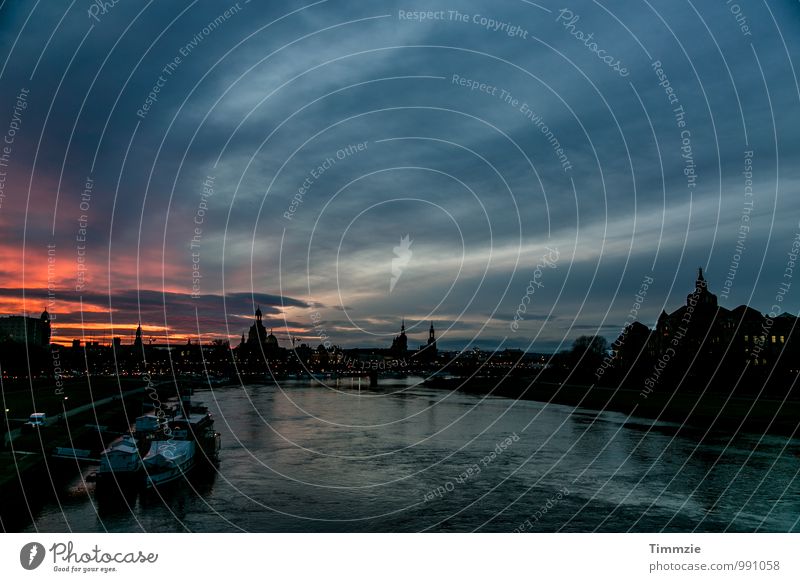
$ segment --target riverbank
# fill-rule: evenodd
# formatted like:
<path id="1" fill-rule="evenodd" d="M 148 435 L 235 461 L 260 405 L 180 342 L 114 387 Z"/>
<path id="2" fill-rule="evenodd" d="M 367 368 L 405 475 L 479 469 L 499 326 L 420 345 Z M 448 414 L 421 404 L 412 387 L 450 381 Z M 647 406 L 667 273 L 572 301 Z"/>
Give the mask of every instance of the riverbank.
<path id="1" fill-rule="evenodd" d="M 646 418 L 681 423 L 691 427 L 730 431 L 746 431 L 794 436 L 800 427 L 800 401 L 737 396 L 715 392 L 694 393 L 663 390 L 644 395 L 638 390 L 537 381 L 533 378 L 437 378 L 426 382 L 426 386 L 439 389 L 454 390 L 475 394 L 491 394 L 496 396 L 566 405 L 596 410 L 608 410 Z"/>
<path id="2" fill-rule="evenodd" d="M 34 402 L 40 411 L 48 413 L 48 424 L 39 428 L 26 427 L 19 419 L 9 418 L 3 438 L 4 449 L 0 454 L 0 518 L 23 507 L 31 507 L 32 499 L 48 497 L 62 477 L 62 473 L 73 474 L 78 462 L 74 459 L 56 459 L 51 455 L 57 447 L 98 451 L 104 449 L 110 436 L 124 430 L 137 415 L 141 414 L 146 403 L 153 400 L 150 396 L 150 387 L 141 381 L 110 382 L 93 379 L 91 385 L 73 383 L 70 387 L 70 399 L 36 398 L 36 392 L 53 392 L 52 388 L 45 385 L 31 388 L 27 393 L 23 391 L 4 394 L 7 403 L 12 401 L 14 406 L 26 406 L 29 401 Z M 165 400 L 176 394 L 173 381 L 150 385 L 158 391 L 158 398 Z"/>
<path id="3" fill-rule="evenodd" d="M 681 430 L 671 423 L 647 422 L 618 413 L 478 396 L 423 387 L 417 377 L 387 379 L 372 389 L 345 381 L 328 387 L 301 381 L 230 386 L 198 391 L 195 397 L 209 404 L 226 447 L 219 466 L 154 492 L 102 494 L 88 478 L 97 468 L 89 465 L 60 474 L 54 486 L 44 474 L 39 494 L 29 493 L 30 515 L 23 502 L 17 505 L 23 516 L 10 515 L 5 527 L 10 531 L 38 532 L 317 532 L 514 531 L 565 486 L 570 492 L 536 522 L 533 531 L 613 532 L 636 531 L 691 532 L 796 531 L 800 486 L 796 478 L 798 440 L 753 434 Z M 430 496 L 442 486 L 446 494 Z M 513 444 L 501 449 L 510 436 Z M 472 466 L 472 477 L 463 475 Z"/>

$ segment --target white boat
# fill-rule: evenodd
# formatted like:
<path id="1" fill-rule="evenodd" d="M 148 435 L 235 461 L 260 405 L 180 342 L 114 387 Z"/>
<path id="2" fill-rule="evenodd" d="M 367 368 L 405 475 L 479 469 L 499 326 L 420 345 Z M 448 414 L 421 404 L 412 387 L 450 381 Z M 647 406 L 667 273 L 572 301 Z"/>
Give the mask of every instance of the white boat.
<path id="1" fill-rule="evenodd" d="M 143 461 L 143 465 L 147 480 L 147 486 L 150 487 L 170 482 L 183 476 L 191 469 L 195 462 L 195 454 L 196 448 L 194 440 L 181 440 L 172 439 L 152 441 L 148 452 Z"/>
<path id="2" fill-rule="evenodd" d="M 142 459 L 138 449 L 136 439 L 131 435 L 125 435 L 115 441 L 101 453 L 100 465 L 97 471 L 97 475 L 100 479 L 106 476 L 125 477 L 136 475 L 142 468 Z"/>
<path id="3" fill-rule="evenodd" d="M 202 403 L 185 403 L 183 412 L 176 416 L 169 424 L 170 435 L 176 440 L 190 440 L 196 443 L 198 452 L 202 460 L 214 463 L 218 460 L 220 448 L 220 434 L 214 430 L 214 417 Z"/>

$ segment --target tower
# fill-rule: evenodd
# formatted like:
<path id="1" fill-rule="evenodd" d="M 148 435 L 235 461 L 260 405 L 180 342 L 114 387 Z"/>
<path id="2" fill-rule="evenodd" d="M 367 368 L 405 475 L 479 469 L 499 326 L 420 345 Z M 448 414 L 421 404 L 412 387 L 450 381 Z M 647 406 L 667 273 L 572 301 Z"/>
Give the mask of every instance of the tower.
<path id="1" fill-rule="evenodd" d="M 249 328 L 247 343 L 253 346 L 256 346 L 264 343 L 267 336 L 267 332 L 262 321 L 262 312 L 259 305 L 255 312 L 255 323 Z"/>
<path id="2" fill-rule="evenodd" d="M 716 308 L 718 303 L 717 296 L 712 293 L 708 290 L 708 285 L 704 277 L 702 267 L 698 267 L 698 274 L 696 279 L 694 292 L 687 296 L 687 305 L 702 305 Z"/>
<path id="3" fill-rule="evenodd" d="M 401 327 L 400 334 L 393 339 L 391 351 L 398 355 L 405 355 L 407 351 L 408 347 L 408 340 L 405 331 L 404 317 L 401 323 Z"/>
<path id="4" fill-rule="evenodd" d="M 133 344 L 135 349 L 142 349 L 142 333 L 141 324 L 139 323 L 136 330 L 134 344 Z"/>
<path id="5" fill-rule="evenodd" d="M 425 349 L 426 355 L 429 360 L 435 360 L 438 352 L 436 342 L 435 332 L 433 322 L 431 321 L 427 343 Z"/>
<path id="6" fill-rule="evenodd" d="M 48 312 L 45 307 L 40 317 L 41 325 L 41 345 L 45 347 L 50 346 L 51 332 L 51 320 Z"/>

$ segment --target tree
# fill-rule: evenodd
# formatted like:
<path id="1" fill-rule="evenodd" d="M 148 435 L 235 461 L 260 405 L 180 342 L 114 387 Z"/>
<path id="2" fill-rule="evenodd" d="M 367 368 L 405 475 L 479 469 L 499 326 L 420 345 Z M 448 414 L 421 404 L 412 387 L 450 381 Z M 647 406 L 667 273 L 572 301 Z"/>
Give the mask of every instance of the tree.
<path id="1" fill-rule="evenodd" d="M 574 373 L 578 379 L 583 380 L 593 375 L 597 367 L 601 365 L 603 359 L 606 355 L 609 348 L 608 342 L 603 336 L 588 336 L 584 335 L 577 338 L 573 343 L 570 353 L 570 360 Z"/>
<path id="2" fill-rule="evenodd" d="M 574 355 L 590 357 L 604 357 L 608 350 L 608 342 L 603 336 L 591 336 L 585 335 L 577 338 L 573 343 L 571 351 Z"/>

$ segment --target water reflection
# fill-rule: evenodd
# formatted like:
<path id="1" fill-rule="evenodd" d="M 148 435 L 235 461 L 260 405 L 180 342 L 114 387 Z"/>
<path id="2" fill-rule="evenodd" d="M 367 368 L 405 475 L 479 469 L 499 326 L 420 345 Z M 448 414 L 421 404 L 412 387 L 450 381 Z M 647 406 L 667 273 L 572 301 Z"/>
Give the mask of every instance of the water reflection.
<path id="1" fill-rule="evenodd" d="M 540 403 L 435 391 L 401 381 L 359 396 L 358 389 L 343 385 L 334 390 L 317 385 L 260 386 L 217 389 L 201 396 L 215 413 L 217 429 L 224 435 L 220 466 L 155 491 L 128 490 L 101 493 L 94 484 L 76 475 L 33 510 L 36 521 L 15 527 L 44 531 L 421 531 L 512 531 L 538 511 L 556 491 L 566 487 L 570 493 L 532 523 L 531 531 L 712 531 L 798 531 L 797 440 L 756 434 L 703 436 L 703 431 L 689 432 L 672 423 L 653 423 L 616 413 L 602 413 Z M 514 434 L 520 438 L 497 454 L 498 444 Z M 465 470 L 476 465 L 481 471 L 467 476 Z"/>

